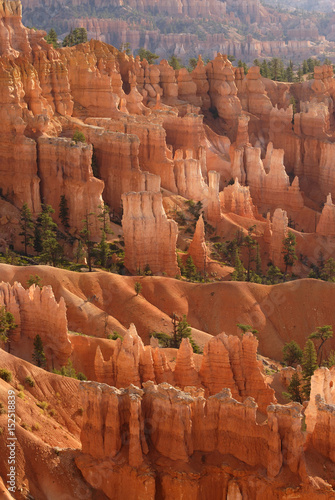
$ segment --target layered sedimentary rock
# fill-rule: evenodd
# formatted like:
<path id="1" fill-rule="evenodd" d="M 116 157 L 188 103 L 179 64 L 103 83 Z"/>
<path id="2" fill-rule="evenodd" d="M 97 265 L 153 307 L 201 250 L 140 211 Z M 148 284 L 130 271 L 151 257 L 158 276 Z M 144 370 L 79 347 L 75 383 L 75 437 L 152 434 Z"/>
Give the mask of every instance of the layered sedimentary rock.
<path id="1" fill-rule="evenodd" d="M 56 301 L 51 286 L 46 286 L 42 288 L 38 286 L 32 285 L 29 289 L 25 290 L 20 283 L 15 282 L 13 286 L 2 282 L 0 285 L 0 303 L 5 306 L 7 311 L 13 314 L 17 326 L 11 337 L 10 347 L 10 351 L 14 354 L 24 359 L 31 361 L 33 349 L 33 342 L 37 334 L 41 337 L 42 342 L 47 361 L 47 367 L 50 368 L 66 365 L 72 350 L 70 342 L 68 338 L 67 327 L 66 306 L 63 298 L 60 299 L 59 303 Z"/>
<path id="2" fill-rule="evenodd" d="M 335 441 L 334 437 L 335 415 L 335 397 L 334 390 L 335 375 L 334 366 L 330 369 L 322 367 L 316 370 L 311 379 L 311 387 L 310 400 L 306 409 L 306 425 L 308 436 L 308 448 L 316 450 L 324 456 L 329 458 L 333 463 L 335 460 Z"/>
<path id="3" fill-rule="evenodd" d="M 220 200 L 221 208 L 229 212 L 235 213 L 242 216 L 247 217 L 251 219 L 255 218 L 256 210 L 253 204 L 249 188 L 248 186 L 241 186 L 237 178 L 236 177 L 234 184 L 226 187 L 224 189 L 220 194 Z"/>
<path id="4" fill-rule="evenodd" d="M 131 325 L 122 342 L 119 338 L 114 344 L 112 352 L 105 352 L 102 347 L 97 346 L 94 359 L 92 377 L 99 382 L 104 382 L 122 389 L 132 384 L 142 388 L 144 383 L 150 380 L 156 383 L 168 382 L 182 388 L 190 386 L 204 389 L 207 395 L 212 395 L 227 387 L 231 390 L 234 398 L 240 401 L 249 396 L 255 399 L 261 411 L 265 412 L 268 405 L 275 402 L 274 391 L 268 386 L 257 360 L 257 352 L 258 340 L 249 333 L 240 341 L 237 337 L 221 334 L 213 338 L 206 344 L 200 369 L 196 367 L 192 347 L 188 339 L 183 340 L 177 352 L 175 369 L 167 361 L 165 351 L 157 347 L 145 346 L 136 331 L 135 325 Z"/>
<path id="5" fill-rule="evenodd" d="M 323 208 L 322 213 L 315 231 L 319 234 L 326 236 L 335 234 L 335 207 L 332 201 L 331 193 L 327 196 L 327 200 Z"/>
<path id="6" fill-rule="evenodd" d="M 207 212 L 207 216 L 208 220 L 215 223 L 220 221 L 221 219 L 220 201 L 219 194 L 219 190 L 220 174 L 215 171 L 211 171 L 208 173 L 209 187 L 209 191 Z"/>
<path id="7" fill-rule="evenodd" d="M 65 196 L 67 202 L 69 223 L 71 230 L 79 233 L 83 225 L 83 221 L 88 213 L 98 213 L 103 203 L 102 194 L 104 183 L 93 176 L 91 165 L 92 159 L 92 146 L 81 143 L 77 144 L 70 140 L 62 138 L 39 137 L 38 142 L 38 152 L 39 174 L 41 178 L 41 193 L 45 204 L 58 208 L 61 200 L 61 196 Z M 99 237 L 100 233 L 99 220 L 93 216 L 90 227 L 92 240 Z M 54 217 L 61 223 L 57 212 Z"/>
<path id="8" fill-rule="evenodd" d="M 271 101 L 268 96 L 261 76 L 259 67 L 256 66 L 249 69 L 245 79 L 243 80 L 241 90 L 239 94 L 240 99 L 243 110 L 247 111 L 252 114 L 260 118 L 264 124 L 268 122 L 270 113 L 273 107 Z"/>
<path id="9" fill-rule="evenodd" d="M 275 405 L 269 407 L 267 424 L 261 425 L 256 424 L 256 412 L 257 406 L 252 398 L 247 398 L 243 404 L 233 399 L 228 389 L 207 399 L 195 391 L 187 393 L 178 390 L 168 384 L 155 385 L 148 381 L 141 390 L 132 386 L 125 390 L 119 390 L 93 383 L 81 384 L 80 391 L 82 404 L 85 409 L 81 438 L 82 442 L 82 454 L 76 458 L 76 463 L 86 480 L 93 485 L 95 475 L 102 477 L 98 487 L 111 499 L 116 491 L 119 498 L 129 498 L 129 493 L 122 490 L 123 478 L 129 469 L 126 464 L 144 471 L 146 467 L 148 450 L 154 451 L 166 459 L 187 463 L 195 452 L 229 454 L 251 467 L 264 466 L 270 479 L 277 476 L 282 466 L 286 464 L 293 473 L 299 474 L 303 457 L 302 445 L 303 433 L 297 428 L 301 423 L 300 405 L 292 404 L 286 407 Z M 160 473 L 153 465 L 146 475 L 132 475 L 132 487 L 137 491 L 137 498 L 155 498 L 155 478 L 160 478 Z M 115 457 L 121 450 L 127 460 L 121 469 L 115 462 Z M 172 497 L 163 485 L 164 499 Z M 169 474 L 173 474 L 172 469 L 163 473 L 169 484 Z"/>
<path id="10" fill-rule="evenodd" d="M 288 220 L 287 213 L 281 209 L 277 208 L 275 211 L 273 216 L 271 228 L 270 255 L 271 260 L 273 264 L 283 270 L 284 265 L 283 254 L 282 255 L 283 245 L 283 239 L 287 236 L 288 230 Z"/>
<path id="11" fill-rule="evenodd" d="M 193 158 L 193 150 L 187 149 L 186 151 L 185 158 L 182 150 L 176 150 L 174 157 L 174 169 L 177 189 L 179 194 L 184 197 L 196 201 L 206 200 L 208 196 L 208 186 L 204 181 L 201 169 L 201 160 Z"/>
<path id="12" fill-rule="evenodd" d="M 295 178 L 291 185 L 283 163 L 284 154 L 284 150 L 279 150 L 273 149 L 272 143 L 269 143 L 265 159 L 261 161 L 261 150 L 257 148 L 246 147 L 246 166 L 247 180 L 252 198 L 257 205 L 268 208 L 275 208 L 280 207 L 297 211 L 304 206 L 303 199 L 299 187 L 299 179 Z"/>
<path id="13" fill-rule="evenodd" d="M 227 57 L 219 53 L 216 58 L 207 64 L 206 69 L 209 85 L 209 93 L 211 100 L 211 106 L 216 108 L 219 116 L 224 119 L 232 130 L 227 131 L 229 137 L 235 137 L 237 130 L 237 118 L 241 113 L 241 104 L 237 96 L 237 88 L 234 79 L 234 73 L 230 62 Z"/>
<path id="14" fill-rule="evenodd" d="M 206 244 L 205 233 L 205 229 L 203 217 L 201 214 L 196 224 L 195 232 L 191 243 L 188 250 L 188 253 L 192 258 L 195 265 L 200 271 L 205 272 L 206 270 L 206 266 L 208 262 L 208 253 Z"/>
<path id="15" fill-rule="evenodd" d="M 222 389 L 222 387 L 228 387 L 232 392 L 233 396 L 241 401 L 244 397 L 251 396 L 255 398 L 261 410 L 264 411 L 269 404 L 274 401 L 274 391 L 267 385 L 261 372 L 256 357 L 258 341 L 251 333 L 244 335 L 241 342 L 237 337 L 220 334 L 214 338 L 205 346 L 200 375 L 203 384 L 208 390 L 210 394 L 214 394 Z"/>
<path id="16" fill-rule="evenodd" d="M 135 273 L 139 270 L 143 270 L 148 266 L 154 274 L 159 273 L 165 273 L 169 276 L 176 276 L 179 272 L 176 254 L 176 244 L 178 232 L 178 225 L 172 220 L 168 220 L 162 205 L 162 196 L 160 192 L 156 193 L 152 192 L 141 192 L 135 193 L 131 192 L 123 195 L 122 198 L 124 211 L 122 221 L 122 225 L 124 233 L 125 249 L 125 266 L 131 272 Z"/>

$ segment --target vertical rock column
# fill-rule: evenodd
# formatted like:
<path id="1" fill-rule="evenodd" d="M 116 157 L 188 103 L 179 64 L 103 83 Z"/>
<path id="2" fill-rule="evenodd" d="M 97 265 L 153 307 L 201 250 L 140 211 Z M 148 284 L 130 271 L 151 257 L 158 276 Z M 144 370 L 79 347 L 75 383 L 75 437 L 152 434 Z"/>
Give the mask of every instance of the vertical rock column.
<path id="1" fill-rule="evenodd" d="M 130 272 L 134 274 L 148 266 L 154 274 L 160 274 L 164 272 L 169 276 L 174 276 L 179 273 L 176 254 L 176 246 L 178 231 L 178 225 L 172 220 L 168 220 L 162 205 L 162 197 L 161 193 L 146 192 L 131 192 L 122 195 L 124 213 L 123 214 L 122 225 L 124 233 L 125 249 L 125 266 Z"/>

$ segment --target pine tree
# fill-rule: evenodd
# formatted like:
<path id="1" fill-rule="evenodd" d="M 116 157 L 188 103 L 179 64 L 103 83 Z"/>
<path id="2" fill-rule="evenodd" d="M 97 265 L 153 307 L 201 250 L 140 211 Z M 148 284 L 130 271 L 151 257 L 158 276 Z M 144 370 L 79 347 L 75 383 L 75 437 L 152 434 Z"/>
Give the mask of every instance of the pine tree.
<path id="1" fill-rule="evenodd" d="M 131 47 L 129 42 L 125 42 L 120 45 L 119 50 L 121 52 L 123 52 L 128 55 L 131 55 Z"/>
<path id="2" fill-rule="evenodd" d="M 261 65 L 260 72 L 262 76 L 262 77 L 266 78 L 270 78 L 270 71 L 267 63 L 264 59 Z"/>
<path id="3" fill-rule="evenodd" d="M 290 342 L 285 344 L 283 350 L 283 359 L 286 364 L 290 366 L 301 363 L 303 356 L 303 352 L 299 345 L 293 340 Z"/>
<path id="4" fill-rule="evenodd" d="M 169 65 L 175 70 L 178 70 L 182 68 L 183 66 L 180 59 L 178 58 L 174 55 L 172 55 L 168 60 Z"/>
<path id="5" fill-rule="evenodd" d="M 179 318 L 174 312 L 171 317 L 173 329 L 173 334 L 172 341 L 169 347 L 179 348 L 183 338 L 188 338 L 192 347 L 194 352 L 198 353 L 200 350 L 199 348 L 192 338 L 192 330 L 188 322 L 187 323 L 186 314 Z"/>
<path id="6" fill-rule="evenodd" d="M 291 60 L 290 63 L 287 67 L 286 70 L 286 81 L 291 82 L 293 82 L 294 75 L 293 70 L 293 64 Z"/>
<path id="7" fill-rule="evenodd" d="M 299 376 L 297 372 L 295 372 L 292 376 L 287 392 L 284 392 L 283 395 L 292 401 L 295 401 L 301 404 L 302 404 L 301 382 L 299 378 Z"/>
<path id="8" fill-rule="evenodd" d="M 43 368 L 46 366 L 46 357 L 44 351 L 42 340 L 40 336 L 41 335 L 36 335 L 33 344 L 34 348 L 32 356 L 33 361 L 35 361 L 37 366 Z"/>
<path id="9" fill-rule="evenodd" d="M 238 246 L 237 248 L 237 245 L 234 252 L 235 253 L 234 258 L 234 265 L 235 269 L 231 276 L 231 280 L 234 281 L 245 281 L 247 272 L 242 263 L 240 259 Z"/>
<path id="10" fill-rule="evenodd" d="M 283 277 L 283 274 L 277 266 L 274 266 L 271 264 L 268 269 L 267 276 L 267 282 L 270 284 L 275 284 L 281 281 Z"/>
<path id="11" fill-rule="evenodd" d="M 295 251 L 296 247 L 296 238 L 294 234 L 290 231 L 289 231 L 287 236 L 283 241 L 283 246 L 282 253 L 284 258 L 285 266 L 285 276 L 289 267 L 293 266 L 293 265 L 296 259 L 297 261 L 297 256 Z"/>
<path id="12" fill-rule="evenodd" d="M 52 45 L 53 45 L 54 48 L 58 48 L 59 47 L 57 34 L 55 30 L 52 27 L 45 38 L 47 42 L 48 43 Z"/>
<path id="13" fill-rule="evenodd" d="M 323 266 L 321 262 L 319 267 L 322 269 L 320 275 L 321 279 L 325 281 L 329 281 L 334 282 L 335 280 L 335 262 L 333 258 L 329 258 Z"/>
<path id="14" fill-rule="evenodd" d="M 81 237 L 82 240 L 86 248 L 87 260 L 88 267 L 90 273 L 92 270 L 92 254 L 94 246 L 94 242 L 91 239 L 91 227 L 93 223 L 91 220 L 91 216 L 95 216 L 95 213 L 91 212 L 90 213 L 86 212 L 85 219 L 83 219 L 83 227 L 80 233 Z"/>
<path id="15" fill-rule="evenodd" d="M 42 287 L 41 282 L 42 281 L 40 276 L 36 274 L 37 275 L 30 275 L 29 279 L 27 281 L 27 286 L 29 287 L 33 285 L 37 286 L 41 288 Z"/>
<path id="16" fill-rule="evenodd" d="M 59 217 L 63 225 L 66 230 L 70 228 L 69 219 L 69 210 L 67 202 L 65 195 L 61 195 L 60 199 L 59 210 Z"/>
<path id="17" fill-rule="evenodd" d="M 190 279 L 190 280 L 195 278 L 197 274 L 197 270 L 195 265 L 191 256 L 189 256 L 186 261 L 185 270 L 185 274 L 188 279 Z"/>
<path id="18" fill-rule="evenodd" d="M 258 334 L 258 330 L 253 328 L 251 325 L 238 323 L 236 326 L 242 331 L 242 337 L 245 333 L 250 332 L 254 335 L 256 335 Z"/>
<path id="19" fill-rule="evenodd" d="M 15 329 L 18 325 L 15 323 L 15 319 L 12 313 L 7 311 L 5 306 L 0 306 L 0 340 L 6 345 L 8 345 L 8 353 L 10 353 L 10 347 L 13 333 Z"/>
<path id="20" fill-rule="evenodd" d="M 63 251 L 60 245 L 57 240 L 57 225 L 52 219 L 51 215 L 55 212 L 53 208 L 49 205 L 43 205 L 43 210 L 40 218 L 41 230 L 42 251 L 40 257 L 42 261 L 47 264 L 50 263 L 55 266 L 62 255 Z"/>
<path id="21" fill-rule="evenodd" d="M 154 64 L 155 62 L 159 57 L 158 55 L 142 47 L 138 50 L 138 54 L 139 56 L 141 61 L 143 61 L 145 59 L 147 60 L 149 64 Z M 196 62 L 195 65 L 197 64 L 197 60 L 195 59 Z"/>
<path id="22" fill-rule="evenodd" d="M 316 331 L 309 335 L 309 339 L 315 339 L 320 341 L 317 352 L 317 356 L 319 364 L 320 366 L 322 363 L 322 350 L 324 345 L 326 341 L 333 337 L 333 333 L 332 326 L 330 325 L 323 325 L 325 326 L 317 327 Z"/>
<path id="23" fill-rule="evenodd" d="M 23 236 L 23 240 L 21 242 L 24 246 L 24 252 L 27 256 L 27 248 L 33 245 L 34 239 L 34 225 L 31 212 L 26 203 L 24 203 L 21 210 L 20 223 L 21 232 L 18 235 Z"/>
<path id="24" fill-rule="evenodd" d="M 254 225 L 248 229 L 248 234 L 244 237 L 243 246 L 246 247 L 247 251 L 247 255 L 248 259 L 247 264 L 247 281 L 250 281 L 250 274 L 251 264 L 254 260 L 254 247 L 255 249 L 257 243 L 255 238 L 251 235 L 256 226 Z"/>
<path id="25" fill-rule="evenodd" d="M 110 214 L 109 216 L 110 211 L 108 206 L 105 202 L 104 204 L 98 207 L 100 211 L 97 217 L 100 221 L 101 239 L 97 249 L 98 251 L 100 264 L 106 268 L 107 260 L 110 254 L 109 247 L 106 237 L 107 234 L 113 234 L 113 233 L 110 227 Z"/>
<path id="26" fill-rule="evenodd" d="M 313 376 L 314 372 L 318 367 L 317 362 L 317 354 L 314 345 L 313 341 L 309 339 L 306 343 L 303 354 L 302 366 L 304 383 L 302 391 L 305 398 L 309 399 L 310 395 L 311 385 L 311 377 Z"/>

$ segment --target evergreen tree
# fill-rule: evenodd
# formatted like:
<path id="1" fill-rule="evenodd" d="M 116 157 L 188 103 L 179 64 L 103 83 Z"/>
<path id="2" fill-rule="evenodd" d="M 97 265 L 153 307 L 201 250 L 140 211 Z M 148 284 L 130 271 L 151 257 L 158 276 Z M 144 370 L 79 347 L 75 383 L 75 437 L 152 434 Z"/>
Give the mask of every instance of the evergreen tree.
<path id="1" fill-rule="evenodd" d="M 41 214 L 40 214 L 37 219 L 34 230 L 34 250 L 38 253 L 40 253 L 42 250 L 42 243 L 41 224 Z"/>
<path id="2" fill-rule="evenodd" d="M 283 350 L 283 359 L 286 364 L 290 366 L 293 366 L 301 363 L 303 356 L 303 352 L 302 350 L 297 343 L 293 340 L 290 342 L 285 344 Z"/>
<path id="3" fill-rule="evenodd" d="M 138 56 L 139 54 L 140 58 L 141 61 L 145 59 L 147 60 L 149 64 L 154 64 L 155 62 L 159 57 L 158 55 L 142 47 L 138 50 Z"/>
<path id="4" fill-rule="evenodd" d="M 185 272 L 185 276 L 190 280 L 195 278 L 197 274 L 197 270 L 195 265 L 191 256 L 189 256 L 186 261 Z"/>
<path id="5" fill-rule="evenodd" d="M 178 58 L 174 55 L 172 55 L 168 60 L 169 65 L 175 70 L 178 70 L 182 68 L 183 66 L 180 59 Z"/>
<path id="6" fill-rule="evenodd" d="M 191 71 L 195 69 L 197 65 L 198 60 L 194 57 L 193 57 L 189 59 L 189 68 L 188 66 L 189 71 Z"/>
<path id="7" fill-rule="evenodd" d="M 295 401 L 301 404 L 302 404 L 301 383 L 299 376 L 297 372 L 295 372 L 292 376 L 287 392 L 284 392 L 283 395 L 292 401 Z"/>
<path id="8" fill-rule="evenodd" d="M 36 274 L 37 275 L 30 275 L 29 279 L 27 281 L 27 286 L 29 287 L 33 285 L 34 284 L 36 286 L 42 287 L 41 282 L 42 281 L 40 276 Z"/>
<path id="9" fill-rule="evenodd" d="M 266 61 L 267 60 L 263 60 L 262 64 L 261 65 L 260 71 L 261 75 L 265 78 L 269 78 L 271 77 L 270 72 L 270 70 Z"/>
<path id="10" fill-rule="evenodd" d="M 84 253 L 82 240 L 76 241 L 78 241 L 78 245 L 75 251 L 74 256 L 75 259 L 77 264 L 81 261 L 84 256 Z"/>
<path id="11" fill-rule="evenodd" d="M 334 282 L 335 280 L 335 262 L 333 258 L 329 258 L 324 265 L 320 264 L 321 269 L 320 276 L 322 280 Z"/>
<path id="12" fill-rule="evenodd" d="M 236 325 L 242 332 L 242 337 L 245 333 L 250 332 L 254 335 L 256 335 L 258 334 L 258 330 L 253 328 L 251 325 L 243 324 L 239 323 Z"/>
<path id="13" fill-rule="evenodd" d="M 236 245 L 234 259 L 234 265 L 235 269 L 231 276 L 231 280 L 234 281 L 245 281 L 247 272 L 242 263 L 240 259 L 239 253 L 239 249 Z"/>
<path id="14" fill-rule="evenodd" d="M 62 255 L 63 251 L 60 245 L 57 240 L 57 225 L 52 219 L 52 214 L 56 211 L 49 205 L 43 205 L 42 213 L 40 217 L 41 231 L 42 250 L 40 255 L 41 261 L 47 264 L 50 263 L 55 266 Z"/>
<path id="15" fill-rule="evenodd" d="M 55 30 L 52 27 L 45 38 L 47 42 L 48 43 L 52 45 L 53 45 L 54 48 L 58 48 L 59 47 L 57 34 Z"/>
<path id="16" fill-rule="evenodd" d="M 78 44 L 87 42 L 87 32 L 85 28 L 76 28 L 73 30 L 71 29 L 70 33 L 65 37 L 63 43 L 63 47 L 69 46 L 73 46 Z"/>
<path id="17" fill-rule="evenodd" d="M 317 362 L 317 354 L 314 345 L 313 341 L 309 339 L 306 343 L 303 354 L 302 366 L 304 383 L 302 391 L 305 398 L 309 399 L 310 395 L 311 385 L 311 378 L 315 371 L 318 367 Z"/>
<path id="18" fill-rule="evenodd" d="M 304 60 L 303 63 L 302 68 L 302 72 L 303 74 L 307 74 L 309 72 L 309 68 L 306 60 Z"/>
<path id="19" fill-rule="evenodd" d="M 238 67 L 240 67 L 244 69 L 244 73 L 246 74 L 248 73 L 248 69 L 249 69 L 246 63 L 244 62 L 241 61 L 243 60 L 239 60 L 238 63 Z"/>
<path id="20" fill-rule="evenodd" d="M 87 262 L 90 273 L 92 270 L 92 259 L 93 253 L 94 243 L 91 239 L 91 227 L 93 223 L 91 220 L 92 216 L 95 216 L 95 213 L 91 212 L 90 213 L 86 212 L 85 219 L 83 219 L 83 227 L 80 233 L 81 237 L 82 240 L 86 248 Z"/>
<path id="21" fill-rule="evenodd" d="M 69 210 L 67 202 L 65 195 L 61 195 L 60 199 L 59 210 L 59 217 L 63 225 L 66 230 L 70 228 L 69 219 Z"/>
<path id="22" fill-rule="evenodd" d="M 106 268 L 107 260 L 110 254 L 109 246 L 107 242 L 106 235 L 108 234 L 112 234 L 112 231 L 110 227 L 110 214 L 109 216 L 110 211 L 108 206 L 105 202 L 104 204 L 98 207 L 100 211 L 97 217 L 100 220 L 101 238 L 97 251 L 98 250 L 100 264 Z"/>
<path id="23" fill-rule="evenodd" d="M 180 270 L 180 274 L 183 276 L 185 275 L 185 268 L 183 264 L 179 253 L 177 253 L 177 263 Z"/>
<path id="24" fill-rule="evenodd" d="M 21 242 L 24 246 L 24 252 L 27 256 L 27 248 L 33 245 L 34 239 L 34 225 L 31 212 L 26 203 L 24 203 L 21 210 L 20 221 L 20 225 L 21 231 L 18 235 L 23 236 L 23 240 Z"/>
<path id="25" fill-rule="evenodd" d="M 251 263 L 255 260 L 254 255 L 254 250 L 257 244 L 256 239 L 252 236 L 253 230 L 254 230 L 256 226 L 254 225 L 248 229 L 248 233 L 244 238 L 243 245 L 247 250 L 247 281 L 250 281 L 250 277 Z"/>
<path id="26" fill-rule="evenodd" d="M 44 368 L 46 365 L 46 357 L 44 352 L 43 343 L 41 338 L 40 335 L 36 335 L 33 344 L 34 348 L 32 356 L 33 361 L 35 361 L 36 365 L 39 367 Z"/>
<path id="27" fill-rule="evenodd" d="M 283 248 L 282 253 L 284 258 L 285 266 L 285 276 L 289 267 L 293 266 L 294 263 L 297 258 L 296 251 L 295 253 L 296 247 L 296 238 L 294 234 L 290 231 L 289 231 L 287 236 L 283 241 Z"/>
<path id="28" fill-rule="evenodd" d="M 330 325 L 323 325 L 325 326 L 317 327 L 316 331 L 309 335 L 309 339 L 315 339 L 319 341 L 320 341 L 317 352 L 317 358 L 320 366 L 322 363 L 322 350 L 324 345 L 326 341 L 333 337 L 333 333 L 332 326 Z"/>
<path id="29" fill-rule="evenodd" d="M 297 72 L 297 81 L 300 82 L 302 81 L 303 77 L 303 70 L 300 65 Z"/>
<path id="30" fill-rule="evenodd" d="M 286 69 L 286 81 L 291 82 L 293 82 L 294 79 L 293 64 L 291 60 L 290 62 Z"/>
<path id="31" fill-rule="evenodd" d="M 179 348 L 183 338 L 188 338 L 190 342 L 194 352 L 199 352 L 199 347 L 195 343 L 192 338 L 192 330 L 188 322 L 187 323 L 186 314 L 179 318 L 174 312 L 171 317 L 173 328 L 173 344 L 171 347 Z"/>
<path id="32" fill-rule="evenodd" d="M 10 353 L 10 349 L 12 337 L 13 332 L 18 325 L 15 323 L 15 319 L 12 313 L 7 311 L 5 306 L 0 306 L 0 340 L 6 345 L 8 345 L 8 353 Z"/>
<path id="33" fill-rule="evenodd" d="M 131 47 L 129 42 L 125 42 L 120 45 L 119 50 L 120 52 L 124 52 L 127 55 L 131 55 Z"/>

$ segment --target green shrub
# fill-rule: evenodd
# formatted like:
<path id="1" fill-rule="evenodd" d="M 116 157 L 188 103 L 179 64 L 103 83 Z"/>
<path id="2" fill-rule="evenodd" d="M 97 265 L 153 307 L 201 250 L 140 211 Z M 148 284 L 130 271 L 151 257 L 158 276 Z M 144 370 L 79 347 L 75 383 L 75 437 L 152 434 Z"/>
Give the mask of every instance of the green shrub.
<path id="1" fill-rule="evenodd" d="M 29 376 L 27 376 L 24 381 L 24 383 L 30 386 L 30 387 L 34 387 L 35 385 L 35 381 Z"/>
<path id="2" fill-rule="evenodd" d="M 86 139 L 84 133 L 80 131 L 77 129 L 76 129 L 72 138 L 73 141 L 77 143 L 79 142 L 86 143 Z"/>
<path id="3" fill-rule="evenodd" d="M 31 428 L 27 423 L 23 422 L 19 425 L 22 425 L 20 426 L 26 430 L 31 432 L 32 430 Z"/>
<path id="4" fill-rule="evenodd" d="M 40 408 L 44 410 L 46 410 L 47 409 L 49 405 L 46 401 L 41 401 L 43 402 L 37 402 L 36 405 Z"/>
<path id="5" fill-rule="evenodd" d="M 3 404 L 3 403 L 0 402 L 0 415 L 5 414 L 6 414 L 6 410 Z"/>
<path id="6" fill-rule="evenodd" d="M 12 379 L 12 374 L 9 370 L 5 369 L 0 369 L 0 378 L 1 378 L 5 381 L 9 383 Z"/>

